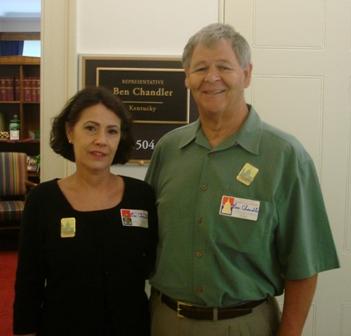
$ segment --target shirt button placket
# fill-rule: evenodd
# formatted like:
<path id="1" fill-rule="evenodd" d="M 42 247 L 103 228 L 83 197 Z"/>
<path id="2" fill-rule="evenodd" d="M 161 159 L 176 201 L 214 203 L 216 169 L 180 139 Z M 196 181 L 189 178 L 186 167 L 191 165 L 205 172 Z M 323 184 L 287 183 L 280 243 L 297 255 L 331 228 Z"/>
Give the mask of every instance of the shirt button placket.
<path id="1" fill-rule="evenodd" d="M 205 157 L 200 179 L 199 190 L 198 202 L 196 207 L 197 213 L 196 225 L 194 228 L 193 252 L 194 258 L 194 285 L 193 290 L 197 296 L 202 297 L 204 293 L 206 272 L 206 266 L 205 268 L 206 261 L 205 244 L 207 240 L 206 231 L 207 233 L 204 217 L 203 218 L 204 211 L 206 212 L 208 197 L 209 186 L 207 173 L 208 157 Z"/>
<path id="2" fill-rule="evenodd" d="M 204 291 L 204 287 L 200 286 L 198 286 L 197 288 L 196 286 L 196 291 L 198 294 L 202 294 Z"/>
<path id="3" fill-rule="evenodd" d="M 200 190 L 203 191 L 203 192 L 208 190 L 208 184 L 205 183 L 200 186 Z"/>

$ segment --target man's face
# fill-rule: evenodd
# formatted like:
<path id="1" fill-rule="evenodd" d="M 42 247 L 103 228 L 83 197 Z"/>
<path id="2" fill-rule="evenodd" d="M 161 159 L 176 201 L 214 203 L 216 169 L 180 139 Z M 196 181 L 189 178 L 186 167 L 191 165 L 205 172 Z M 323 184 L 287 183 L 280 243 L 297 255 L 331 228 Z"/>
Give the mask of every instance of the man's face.
<path id="1" fill-rule="evenodd" d="M 250 64 L 244 68 L 240 66 L 236 56 L 229 43 L 226 39 L 222 39 L 209 48 L 202 44 L 198 44 L 194 49 L 189 67 L 185 69 L 186 75 L 186 85 L 191 91 L 198 108 L 200 114 L 231 114 L 239 106 L 245 102 L 244 97 L 244 89 L 248 87 L 250 83 L 252 66 Z"/>

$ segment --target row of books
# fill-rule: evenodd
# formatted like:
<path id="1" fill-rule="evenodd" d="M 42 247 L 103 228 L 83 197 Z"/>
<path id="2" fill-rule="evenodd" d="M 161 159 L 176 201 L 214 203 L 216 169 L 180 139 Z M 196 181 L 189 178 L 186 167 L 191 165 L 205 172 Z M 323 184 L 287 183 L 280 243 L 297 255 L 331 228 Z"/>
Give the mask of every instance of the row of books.
<path id="1" fill-rule="evenodd" d="M 18 100 L 21 98 L 19 97 L 20 91 L 20 83 L 19 78 L 3 77 L 1 78 L 0 79 L 0 101 L 11 101 Z"/>
<path id="2" fill-rule="evenodd" d="M 20 81 L 19 78 L 1 77 L 0 80 L 0 101 L 17 101 L 21 99 L 20 93 L 21 91 Z M 22 83 L 23 93 L 23 102 L 40 102 L 40 79 L 37 77 L 28 77 L 23 79 Z"/>
<path id="3" fill-rule="evenodd" d="M 37 77 L 30 77 L 23 79 L 23 98 L 24 102 L 39 102 L 40 100 L 40 79 Z"/>

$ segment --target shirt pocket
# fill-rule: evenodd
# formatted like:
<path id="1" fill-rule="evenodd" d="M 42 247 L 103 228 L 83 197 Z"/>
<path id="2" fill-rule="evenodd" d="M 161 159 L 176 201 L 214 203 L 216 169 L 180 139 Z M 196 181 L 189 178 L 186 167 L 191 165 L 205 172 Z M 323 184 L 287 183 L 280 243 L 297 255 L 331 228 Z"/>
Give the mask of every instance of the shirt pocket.
<path id="1" fill-rule="evenodd" d="M 259 253 L 263 249 L 267 249 L 272 244 L 274 237 L 274 229 L 276 225 L 275 213 L 273 204 L 268 201 L 260 201 L 260 205 L 257 220 L 252 220 L 222 215 L 218 213 L 218 220 L 216 223 L 214 230 L 214 234 L 216 243 L 239 252 L 248 253 Z"/>

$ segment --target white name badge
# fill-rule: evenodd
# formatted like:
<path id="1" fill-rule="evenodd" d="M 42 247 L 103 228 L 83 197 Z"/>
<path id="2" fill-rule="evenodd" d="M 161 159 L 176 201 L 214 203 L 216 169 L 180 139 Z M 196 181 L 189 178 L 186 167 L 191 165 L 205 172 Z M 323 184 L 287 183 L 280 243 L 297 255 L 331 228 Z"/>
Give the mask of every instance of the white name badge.
<path id="1" fill-rule="evenodd" d="M 148 213 L 146 210 L 126 209 L 121 209 L 120 211 L 122 223 L 123 226 L 137 227 L 148 228 Z"/>
<path id="2" fill-rule="evenodd" d="M 244 219 L 255 221 L 257 221 L 259 212 L 260 205 L 260 201 L 253 200 L 224 195 L 222 196 L 219 214 L 232 217 Z"/>

